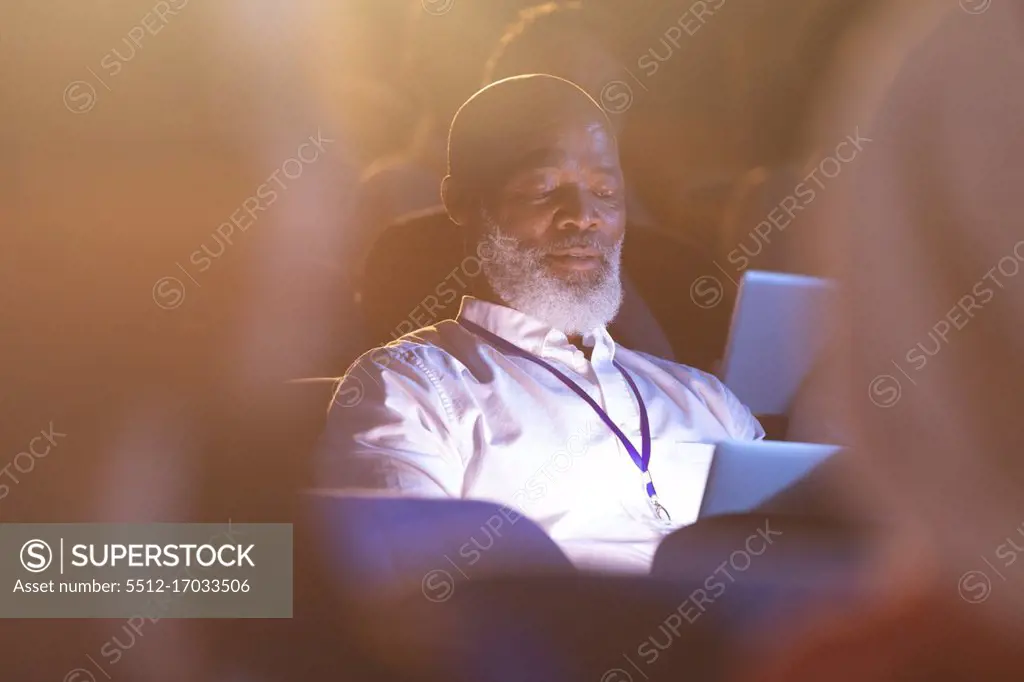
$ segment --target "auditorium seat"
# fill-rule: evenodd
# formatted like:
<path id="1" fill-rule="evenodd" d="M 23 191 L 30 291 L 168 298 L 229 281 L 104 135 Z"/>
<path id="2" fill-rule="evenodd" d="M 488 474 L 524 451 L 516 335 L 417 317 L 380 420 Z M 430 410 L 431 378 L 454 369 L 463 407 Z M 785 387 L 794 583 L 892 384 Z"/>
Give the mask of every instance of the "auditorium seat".
<path id="1" fill-rule="evenodd" d="M 310 491 L 304 494 L 309 529 L 318 534 L 335 580 L 335 587 L 358 601 L 364 598 L 393 598 L 411 594 L 423 594 L 429 601 L 446 601 L 461 582 L 494 575 L 524 575 L 555 572 L 572 573 L 575 569 L 555 543 L 539 527 L 513 509 L 478 500 L 430 499 L 389 497 L 369 492 Z"/>
<path id="2" fill-rule="evenodd" d="M 783 533 L 730 582 L 710 603 L 699 604 L 694 594 L 708 588 L 708 578 L 765 518 L 723 518 L 686 528 L 659 550 L 651 576 L 594 575 L 575 571 L 556 546 L 535 525 L 488 502 L 398 499 L 311 492 L 304 495 L 307 516 L 297 533 L 297 555 L 316 559 L 297 561 L 296 618 L 306 643 L 319 641 L 318 654 L 336 638 L 347 642 L 344 652 L 337 650 L 338 665 L 374 666 L 381 679 L 499 682 L 526 679 L 564 682 L 693 679 L 722 679 L 738 649 L 757 628 L 795 614 L 802 607 L 826 597 L 848 598 L 855 582 L 802 580 L 800 576 L 819 571 L 822 529 L 808 529 L 782 521 L 769 521 L 771 530 Z M 790 574 L 797 556 L 809 557 L 811 563 Z"/>
<path id="3" fill-rule="evenodd" d="M 856 598 L 860 577 L 865 566 L 868 535 L 864 528 L 824 517 L 752 512 L 705 518 L 673 532 L 660 543 L 653 560 L 651 575 L 660 578 L 699 583 L 712 602 L 726 601 L 716 608 L 730 622 L 749 629 L 772 619 L 799 612 L 802 603 L 788 601 L 794 589 L 806 598 L 846 600 Z M 741 592 L 752 596 L 741 600 L 736 597 Z M 747 585 L 745 590 L 737 590 L 738 585 Z"/>
<path id="4" fill-rule="evenodd" d="M 820 594 L 794 581 L 780 586 L 748 580 L 730 586 L 722 598 L 698 612 L 690 596 L 703 585 L 704 579 L 666 579 L 649 576 L 576 575 L 491 576 L 461 582 L 448 600 L 438 604 L 417 593 L 402 600 L 376 602 L 375 608 L 361 613 L 348 631 L 363 656 L 377 661 L 382 676 L 391 679 L 456 682 L 511 682 L 521 680 L 545 682 L 631 682 L 666 680 L 722 680 L 751 633 L 751 610 L 737 609 L 737 604 L 769 603 L 775 608 L 764 617 L 791 612 Z M 345 617 L 352 621 L 354 612 L 324 599 L 318 612 L 304 612 L 298 622 L 313 636 L 322 633 L 338 636 L 335 618 Z M 329 647 L 331 637 L 319 637 Z"/>
<path id="5" fill-rule="evenodd" d="M 476 682 L 639 682 L 643 680 L 715 680 L 729 658 L 729 634 L 720 628 L 714 613 L 690 625 L 675 613 L 681 599 L 692 586 L 654 580 L 645 576 L 579 575 L 497 577 L 466 582 L 446 604 L 432 604 L 421 597 L 397 605 L 387 632 L 389 645 L 403 652 L 401 659 L 392 659 L 393 674 L 415 672 L 416 679 Z"/>

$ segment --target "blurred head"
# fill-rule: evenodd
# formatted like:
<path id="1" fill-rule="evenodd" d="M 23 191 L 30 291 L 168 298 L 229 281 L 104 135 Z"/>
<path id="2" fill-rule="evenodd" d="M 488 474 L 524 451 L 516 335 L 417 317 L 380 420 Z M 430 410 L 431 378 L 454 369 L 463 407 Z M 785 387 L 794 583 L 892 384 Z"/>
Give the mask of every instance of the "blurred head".
<path id="1" fill-rule="evenodd" d="M 512 76 L 536 73 L 551 74 L 576 83 L 600 104 L 603 89 L 610 83 L 623 78 L 624 67 L 587 21 L 580 1 L 563 1 L 540 4 L 521 11 L 517 20 L 508 27 L 488 61 L 485 69 L 483 85 Z M 612 123 L 619 129 L 623 121 L 621 114 L 613 118 Z"/>
<path id="2" fill-rule="evenodd" d="M 624 186 L 615 136 L 604 112 L 585 92 L 570 82 L 552 76 L 535 74 L 502 80 L 479 91 L 463 105 L 453 121 L 449 139 L 449 172 L 442 185 L 442 195 L 451 219 L 465 229 L 468 241 L 490 255 L 484 260 L 483 271 L 489 290 L 477 293 L 524 312 L 570 335 L 586 333 L 613 320 L 621 301 L 620 260 L 625 228 Z"/>

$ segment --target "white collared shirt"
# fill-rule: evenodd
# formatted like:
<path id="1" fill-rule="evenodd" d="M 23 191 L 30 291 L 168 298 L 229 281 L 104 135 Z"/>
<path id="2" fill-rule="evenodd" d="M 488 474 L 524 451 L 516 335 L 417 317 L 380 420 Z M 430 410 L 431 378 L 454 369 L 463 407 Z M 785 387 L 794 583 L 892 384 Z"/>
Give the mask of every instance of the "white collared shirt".
<path id="1" fill-rule="evenodd" d="M 657 519 L 643 484 L 641 472 L 620 441 L 589 405 L 548 370 L 527 359 L 505 354 L 455 320 L 445 320 L 362 356 L 343 378 L 330 409 L 319 456 L 321 488 L 380 489 L 401 495 L 484 499 L 512 507 L 538 523 L 579 567 L 647 572 L 657 544 L 669 531 L 696 520 L 715 442 L 728 439 L 759 439 L 765 435 L 759 423 L 718 379 L 698 370 L 617 346 L 604 328 L 596 329 L 583 340 L 592 350 L 590 360 L 560 332 L 514 309 L 465 296 L 458 319 L 470 321 L 556 366 L 601 405 L 637 449 L 641 450 L 640 417 L 637 400 L 613 359 L 632 375 L 648 412 L 653 443 L 649 470 L 661 502 L 672 516 L 670 524 Z"/>

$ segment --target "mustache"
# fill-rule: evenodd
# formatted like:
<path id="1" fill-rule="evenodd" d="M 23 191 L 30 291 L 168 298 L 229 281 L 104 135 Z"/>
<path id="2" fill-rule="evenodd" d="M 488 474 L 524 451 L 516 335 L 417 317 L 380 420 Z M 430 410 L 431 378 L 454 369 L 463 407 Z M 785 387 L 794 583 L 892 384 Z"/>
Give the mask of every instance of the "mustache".
<path id="1" fill-rule="evenodd" d="M 555 251 L 573 248 L 588 248 L 599 252 L 605 260 L 609 260 L 624 243 L 624 236 L 610 244 L 604 243 L 597 234 L 590 232 L 575 232 L 553 239 L 547 243 L 524 249 L 519 239 L 505 232 L 501 227 L 486 210 L 481 210 L 480 216 L 486 228 L 486 237 L 498 250 L 511 249 L 529 253 L 535 257 L 542 257 L 550 254 Z"/>
<path id="2" fill-rule="evenodd" d="M 622 240 L 609 244 L 602 241 L 597 235 L 579 232 L 574 234 L 570 234 L 551 241 L 539 247 L 542 255 L 547 255 L 553 252 L 574 248 L 582 248 L 593 249 L 605 257 L 612 256 Z"/>

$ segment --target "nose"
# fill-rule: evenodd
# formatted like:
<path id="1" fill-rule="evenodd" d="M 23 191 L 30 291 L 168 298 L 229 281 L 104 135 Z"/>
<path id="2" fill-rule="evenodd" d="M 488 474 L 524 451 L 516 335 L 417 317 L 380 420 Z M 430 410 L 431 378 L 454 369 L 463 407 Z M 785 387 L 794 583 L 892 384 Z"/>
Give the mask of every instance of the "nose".
<path id="1" fill-rule="evenodd" d="M 570 187 L 564 192 L 555 217 L 554 226 L 560 230 L 585 231 L 593 231 L 598 229 L 601 224 L 597 198 L 586 188 L 580 187 Z"/>

